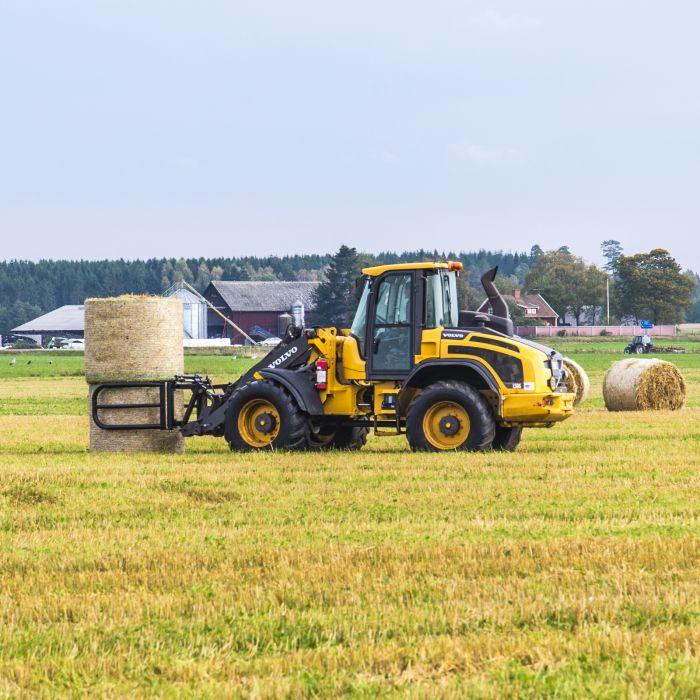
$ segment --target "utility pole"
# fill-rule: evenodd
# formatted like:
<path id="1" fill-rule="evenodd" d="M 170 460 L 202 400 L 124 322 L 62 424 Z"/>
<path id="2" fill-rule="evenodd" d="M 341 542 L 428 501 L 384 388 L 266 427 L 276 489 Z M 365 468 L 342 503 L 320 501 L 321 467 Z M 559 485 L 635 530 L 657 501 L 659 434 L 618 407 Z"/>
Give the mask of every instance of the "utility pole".
<path id="1" fill-rule="evenodd" d="M 607 278 L 606 281 L 606 289 L 607 311 L 607 324 L 609 327 L 610 323 L 610 301 L 609 282 L 609 278 Z"/>

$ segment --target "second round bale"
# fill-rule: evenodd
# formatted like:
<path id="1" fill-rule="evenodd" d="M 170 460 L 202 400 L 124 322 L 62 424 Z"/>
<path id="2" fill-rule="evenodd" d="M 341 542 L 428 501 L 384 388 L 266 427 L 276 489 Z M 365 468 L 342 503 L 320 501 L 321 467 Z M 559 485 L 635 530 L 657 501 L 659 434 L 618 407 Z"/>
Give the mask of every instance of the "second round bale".
<path id="1" fill-rule="evenodd" d="M 574 406 L 577 406 L 587 399 L 590 389 L 590 381 L 586 372 L 577 362 L 569 358 L 564 358 L 563 362 L 566 373 L 565 383 L 568 391 L 575 394 L 574 401 Z"/>
<path id="2" fill-rule="evenodd" d="M 673 363 L 653 358 L 655 359 L 627 359 L 614 363 L 605 376 L 603 386 L 603 395 L 606 407 L 609 411 L 666 410 L 677 410 L 683 407 L 686 395 L 686 383 L 681 373 Z"/>

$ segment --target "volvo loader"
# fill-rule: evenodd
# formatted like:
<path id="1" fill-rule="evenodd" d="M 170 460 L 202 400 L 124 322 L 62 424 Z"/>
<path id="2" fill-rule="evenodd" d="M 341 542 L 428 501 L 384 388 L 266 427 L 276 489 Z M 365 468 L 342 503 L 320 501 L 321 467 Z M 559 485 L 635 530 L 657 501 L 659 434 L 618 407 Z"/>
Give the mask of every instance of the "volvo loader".
<path id="1" fill-rule="evenodd" d="M 289 327 L 282 342 L 237 381 L 220 386 L 199 375 L 181 375 L 164 382 L 129 382 L 102 384 L 92 393 L 92 420 L 106 430 L 179 429 L 184 436 L 211 435 L 225 438 L 232 450 L 362 448 L 371 429 L 377 436 L 405 434 L 413 451 L 516 449 L 524 427 L 549 427 L 573 415 L 573 395 L 567 391 L 562 356 L 552 349 L 515 335 L 505 302 L 494 285 L 497 267 L 481 277 L 491 313 L 457 310 L 457 276 L 463 265 L 457 262 L 426 262 L 368 267 L 358 281 L 359 303 L 350 329 Z M 105 410 L 115 415 L 115 405 L 104 401 L 105 392 L 148 386 L 156 388 L 159 401 L 143 405 L 123 404 L 124 408 L 158 409 L 158 420 L 140 423 L 117 423 L 107 420 Z M 186 394 L 182 416 L 175 408 L 182 391 Z"/>

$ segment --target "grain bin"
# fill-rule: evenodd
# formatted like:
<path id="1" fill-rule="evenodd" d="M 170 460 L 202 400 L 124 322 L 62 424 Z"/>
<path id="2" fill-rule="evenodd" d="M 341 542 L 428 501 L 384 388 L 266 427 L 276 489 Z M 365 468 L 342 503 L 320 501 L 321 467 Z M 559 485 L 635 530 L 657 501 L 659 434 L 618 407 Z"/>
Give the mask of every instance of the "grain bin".
<path id="1" fill-rule="evenodd" d="M 686 386 L 683 376 L 674 364 L 654 358 L 655 359 L 627 359 L 614 363 L 605 376 L 603 386 L 603 394 L 606 408 L 611 411 L 648 410 L 679 410 L 684 404 L 686 393 Z"/>
<path id="2" fill-rule="evenodd" d="M 575 394 L 574 401 L 574 407 L 585 401 L 588 396 L 590 389 L 590 381 L 584 369 L 577 363 L 569 358 L 564 358 L 563 362 L 566 372 L 566 378 L 565 383 L 568 391 Z"/>
<path id="3" fill-rule="evenodd" d="M 183 313 L 181 301 L 174 297 L 123 296 L 114 298 L 93 298 L 85 301 L 85 371 L 88 384 L 93 385 L 108 382 L 168 380 L 184 372 L 183 341 Z M 184 440 L 178 431 L 143 430 L 133 431 L 105 431 L 96 426 L 91 417 L 90 434 L 90 449 L 96 451 L 125 451 L 180 452 L 184 451 Z M 111 392 L 105 391 L 100 398 L 100 403 L 142 404 L 158 402 L 157 390 L 152 388 L 137 388 Z M 133 408 L 135 409 L 104 410 L 100 415 L 103 422 L 138 423 L 156 423 L 158 409 Z M 181 411 L 181 398 L 175 411 Z"/>

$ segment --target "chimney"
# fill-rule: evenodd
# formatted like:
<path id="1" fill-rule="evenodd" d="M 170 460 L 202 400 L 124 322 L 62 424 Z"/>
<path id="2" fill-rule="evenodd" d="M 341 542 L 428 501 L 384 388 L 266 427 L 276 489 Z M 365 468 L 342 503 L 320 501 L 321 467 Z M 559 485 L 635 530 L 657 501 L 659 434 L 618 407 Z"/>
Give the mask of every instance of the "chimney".
<path id="1" fill-rule="evenodd" d="M 521 290 L 519 289 L 515 289 L 513 292 L 513 298 L 516 300 L 520 300 L 521 296 Z"/>

